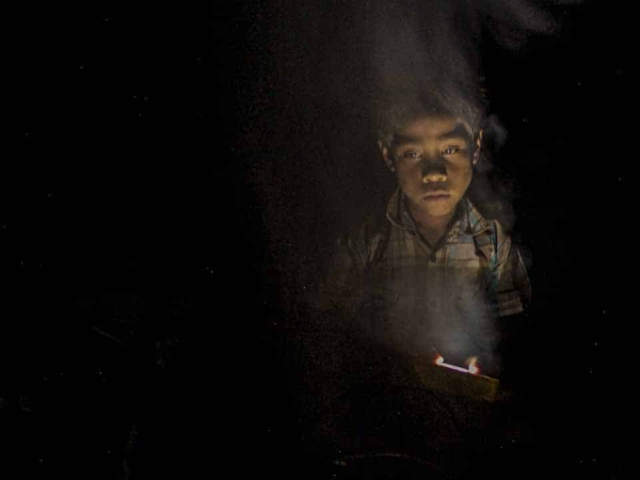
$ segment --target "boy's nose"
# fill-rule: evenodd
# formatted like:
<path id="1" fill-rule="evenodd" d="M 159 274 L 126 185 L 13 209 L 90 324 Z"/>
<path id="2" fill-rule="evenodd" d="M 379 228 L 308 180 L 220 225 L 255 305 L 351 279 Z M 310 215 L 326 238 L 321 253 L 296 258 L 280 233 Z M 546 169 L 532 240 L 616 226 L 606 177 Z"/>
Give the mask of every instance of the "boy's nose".
<path id="1" fill-rule="evenodd" d="M 424 175 L 422 179 L 423 183 L 430 183 L 443 182 L 447 180 L 447 178 L 446 174 L 444 174 L 436 172 L 429 172 L 428 174 Z"/>
<path id="2" fill-rule="evenodd" d="M 446 168 L 430 168 L 430 169 L 423 171 L 423 177 L 422 179 L 423 183 L 428 183 L 443 182 L 447 180 Z"/>

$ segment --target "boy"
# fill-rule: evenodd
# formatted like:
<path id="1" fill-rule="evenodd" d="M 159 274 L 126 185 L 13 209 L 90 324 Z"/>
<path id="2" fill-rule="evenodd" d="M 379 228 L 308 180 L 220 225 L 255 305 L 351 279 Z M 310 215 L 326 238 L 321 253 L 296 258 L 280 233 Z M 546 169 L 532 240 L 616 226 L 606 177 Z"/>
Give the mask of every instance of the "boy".
<path id="1" fill-rule="evenodd" d="M 424 356 L 440 354 L 453 363 L 461 364 L 473 358 L 486 373 L 498 375 L 500 368 L 496 352 L 498 319 L 523 313 L 530 298 L 530 287 L 527 273 L 519 253 L 499 221 L 485 219 L 467 195 L 481 153 L 484 132 L 481 126 L 483 113 L 482 104 L 471 96 L 423 95 L 410 100 L 396 100 L 379 107 L 378 144 L 384 162 L 397 181 L 397 188 L 389 200 L 384 217 L 375 214 L 353 233 L 340 240 L 324 286 L 324 298 L 362 326 L 372 342 L 403 352 Z"/>
<path id="2" fill-rule="evenodd" d="M 429 94 L 408 101 L 394 101 L 379 110 L 378 144 L 382 158 L 398 184 L 382 215 L 374 215 L 336 243 L 336 252 L 321 287 L 321 296 L 312 303 L 316 318 L 313 330 L 303 335 L 308 363 L 304 374 L 310 390 L 305 397 L 320 429 L 312 436 L 337 439 L 338 448 L 373 449 L 401 445 L 405 451 L 411 443 L 434 453 L 445 444 L 469 437 L 469 426 L 485 414 L 474 413 L 469 403 L 424 391 L 413 367 L 414 361 L 428 361 L 440 354 L 447 362 L 461 366 L 472 361 L 486 374 L 498 377 L 501 372 L 497 351 L 499 337 L 498 320 L 524 313 L 530 296 L 528 276 L 520 256 L 499 221 L 485 219 L 467 196 L 483 144 L 482 107 L 471 98 Z M 476 422 L 474 432 L 484 431 Z"/>

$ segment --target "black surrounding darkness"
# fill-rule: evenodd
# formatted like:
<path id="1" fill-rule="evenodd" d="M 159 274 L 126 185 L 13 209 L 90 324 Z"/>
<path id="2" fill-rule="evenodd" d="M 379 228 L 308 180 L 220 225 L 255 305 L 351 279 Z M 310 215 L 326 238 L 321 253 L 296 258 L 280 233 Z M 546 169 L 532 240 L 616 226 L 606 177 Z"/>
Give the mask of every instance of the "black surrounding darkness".
<path id="1" fill-rule="evenodd" d="M 190 478 L 186 472 L 242 476 L 249 471 L 328 478 L 333 474 L 317 457 L 305 453 L 304 426 L 294 408 L 299 391 L 293 364 L 284 345 L 296 330 L 298 298 L 318 277 L 332 236 L 372 205 L 384 203 L 389 181 L 377 158 L 361 84 L 368 79 L 360 45 L 350 33 L 358 29 L 343 1 L 291 8 L 272 1 L 223 7 L 34 7 L 7 14 L 4 102 L 6 143 L 2 162 L 0 232 L 3 293 L 1 308 L 0 467 L 20 469 L 14 478 L 125 478 L 124 459 L 132 478 Z M 624 435 L 631 428 L 633 363 L 629 324 L 635 313 L 633 290 L 635 220 L 632 202 L 636 142 L 631 39 L 634 26 L 630 15 L 603 1 L 558 10 L 566 25 L 555 37 L 534 37 L 517 54 L 488 45 L 485 66 L 493 108 L 510 134 L 496 163 L 517 181 L 515 233 L 532 256 L 531 276 L 535 293 L 534 326 L 528 341 L 539 353 L 530 420 L 538 428 L 534 443 L 509 449 L 504 458 L 526 458 L 519 467 L 526 473 L 529 461 L 571 478 L 623 478 L 627 458 Z"/>

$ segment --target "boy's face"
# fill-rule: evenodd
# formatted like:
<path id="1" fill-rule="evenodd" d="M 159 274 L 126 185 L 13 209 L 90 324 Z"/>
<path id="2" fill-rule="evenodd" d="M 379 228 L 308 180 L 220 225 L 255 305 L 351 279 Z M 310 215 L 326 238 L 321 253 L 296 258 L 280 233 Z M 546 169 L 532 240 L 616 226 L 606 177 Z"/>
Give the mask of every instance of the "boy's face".
<path id="1" fill-rule="evenodd" d="M 473 166 L 477 162 L 482 136 L 481 131 L 475 146 L 469 130 L 464 123 L 454 117 L 440 116 L 426 116 L 409 122 L 397 132 L 391 145 L 387 148 L 379 142 L 383 157 L 388 167 L 395 172 L 399 186 L 413 208 L 427 217 L 445 217 L 453 214 L 458 203 L 462 199 L 470 184 L 472 178 Z"/>

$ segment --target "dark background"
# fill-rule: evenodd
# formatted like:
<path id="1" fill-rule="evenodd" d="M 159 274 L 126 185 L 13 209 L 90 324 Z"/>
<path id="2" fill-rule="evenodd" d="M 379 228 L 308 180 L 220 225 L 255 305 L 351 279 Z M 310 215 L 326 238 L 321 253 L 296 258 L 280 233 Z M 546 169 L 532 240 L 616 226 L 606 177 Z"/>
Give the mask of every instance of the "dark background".
<path id="1" fill-rule="evenodd" d="M 228 7 L 27 7 L 7 14 L 4 104 L 6 142 L 2 161 L 0 227 L 2 277 L 0 413 L 3 467 L 16 463 L 25 478 L 73 477 L 130 478 L 219 471 L 319 472 L 305 452 L 304 427 L 295 409 L 298 380 L 285 344 L 297 326 L 300 297 L 318 279 L 332 236 L 371 208 L 385 203 L 390 183 L 376 154 L 363 85 L 369 78 L 352 8 L 340 1 L 291 8 L 271 0 Z M 507 142 L 494 162 L 516 184 L 514 233 L 532 257 L 531 274 L 535 297 L 530 343 L 538 354 L 534 414 L 529 420 L 539 427 L 532 450 L 549 469 L 587 478 L 617 478 L 623 474 L 633 371 L 629 320 L 633 318 L 634 220 L 631 204 L 636 143 L 632 87 L 631 15 L 605 2 L 588 1 L 577 7 L 556 8 L 564 28 L 552 37 L 536 36 L 515 52 L 487 43 L 485 70 L 493 109 L 508 132 Z"/>

